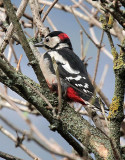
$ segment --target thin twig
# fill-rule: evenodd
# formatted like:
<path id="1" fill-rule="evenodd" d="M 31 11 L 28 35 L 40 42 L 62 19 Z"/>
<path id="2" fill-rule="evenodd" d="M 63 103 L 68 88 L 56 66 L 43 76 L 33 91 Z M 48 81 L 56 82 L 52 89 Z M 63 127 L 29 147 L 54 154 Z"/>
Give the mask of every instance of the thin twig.
<path id="1" fill-rule="evenodd" d="M 99 43 L 98 38 L 97 38 L 95 33 L 93 27 L 91 27 L 89 28 L 90 32 L 92 38 L 93 36 L 93 40 L 98 44 Z M 103 46 L 102 48 L 101 46 L 101 51 L 105 53 L 112 61 L 113 59 L 113 57 L 111 53 Z"/>
<path id="2" fill-rule="evenodd" d="M 13 46 L 12 40 L 10 40 L 9 44 L 12 50 L 13 55 L 15 60 L 15 63 L 18 64 L 18 59 Z M 19 70 L 21 73 L 21 69 L 19 65 Z"/>
<path id="3" fill-rule="evenodd" d="M 7 60 L 8 58 L 8 62 L 11 62 L 12 56 L 12 48 L 9 46 Z"/>
<path id="4" fill-rule="evenodd" d="M 29 113 L 34 115 L 38 115 L 36 116 L 41 115 L 36 109 L 34 109 L 32 110 L 27 107 L 23 106 L 18 106 L 19 110 L 23 112 Z M 16 110 L 12 107 L 13 106 L 8 103 L 9 102 L 4 101 L 0 101 L 0 107 L 3 108 L 3 107 L 8 109 L 13 110 L 15 111 Z M 31 105 L 31 107 L 32 107 L 32 106 Z"/>
<path id="5" fill-rule="evenodd" d="M 53 24 L 52 20 L 47 16 L 46 18 L 48 22 L 54 31 L 57 31 L 57 27 Z"/>
<path id="6" fill-rule="evenodd" d="M 33 18 L 29 15 L 27 13 L 23 13 L 23 16 L 33 22 Z M 19 9 L 14 5 L 15 6 L 13 6 L 16 11 Z"/>
<path id="7" fill-rule="evenodd" d="M 84 31 L 80 30 L 80 36 L 81 48 L 81 58 L 83 61 L 85 57 L 84 53 L 83 40 L 83 32 Z"/>
<path id="8" fill-rule="evenodd" d="M 104 70 L 102 76 L 100 80 L 99 89 L 102 89 L 106 75 L 109 67 L 107 63 L 104 68 Z"/>
<path id="9" fill-rule="evenodd" d="M 49 143 L 49 142 L 41 133 L 30 121 L 29 119 L 24 116 L 15 104 L 16 103 L 14 103 L 10 100 L 8 96 L 4 91 L 0 85 L 0 91 L 3 93 L 1 94 L 7 95 L 5 97 L 7 101 L 11 104 L 20 116 L 28 125 L 33 132 L 43 141 L 47 144 L 45 145 L 47 145 L 51 148 L 50 149 L 54 150 L 52 149 L 56 149 L 52 147 L 54 146 Z M 72 156 L 70 156 L 66 153 L 65 152 L 65 157 L 67 154 L 67 157 L 71 157 L 69 158 L 74 159 L 74 157 Z M 32 87 L 30 84 L 29 86 L 32 88 Z M 27 85 L 27 82 L 26 83 Z M 58 153 L 58 150 L 57 151 Z"/>
<path id="10" fill-rule="evenodd" d="M 7 130 L 5 129 L 1 126 L 0 127 L 0 131 L 5 135 L 15 142 L 16 144 L 17 142 L 17 138 L 11 133 Z M 41 159 L 37 157 L 39 156 L 37 156 L 28 149 L 22 144 L 19 144 L 19 147 L 31 157 L 34 158 L 32 159 L 38 158 L 38 160 L 39 160 Z"/>
<path id="11" fill-rule="evenodd" d="M 33 15 L 33 20 L 38 29 L 39 33 L 43 33 L 41 34 L 45 36 L 48 35 L 49 31 L 43 24 L 41 20 L 40 14 L 39 13 L 39 9 L 38 5 L 36 5 L 37 2 L 38 4 L 37 0 L 35 4 L 35 2 L 34 0 L 29 0 L 29 4 Z"/>
<path id="12" fill-rule="evenodd" d="M 98 48 L 97 56 L 95 69 L 94 74 L 94 75 L 93 79 L 92 84 L 94 83 L 96 78 L 98 67 L 100 57 L 100 53 L 101 49 L 102 48 Z M 99 46 L 100 44 L 100 47 L 101 47 L 103 39 L 104 33 L 104 29 L 102 32 L 101 38 Z"/>
<path id="13" fill-rule="evenodd" d="M 74 12 L 71 6 L 71 10 L 73 14 L 74 15 L 76 20 L 80 26 L 82 30 L 83 30 L 86 35 L 92 42 L 97 48 L 100 48 L 100 46 L 94 42 L 94 41 L 88 34 L 84 28 L 81 24 Z"/>
<path id="14" fill-rule="evenodd" d="M 87 11 L 85 7 L 81 7 L 83 6 L 81 5 L 76 1 L 74 0 L 70 0 L 75 4 L 78 5 L 78 6 L 81 10 L 82 11 L 87 15 L 90 20 L 89 19 L 91 25 L 91 22 L 93 22 L 97 24 L 101 23 L 94 17 L 90 11 Z"/>
<path id="15" fill-rule="evenodd" d="M 44 22 L 47 16 L 51 10 L 58 1 L 59 0 L 54 0 L 50 7 L 48 8 L 44 15 L 42 19 L 42 24 Z"/>
<path id="16" fill-rule="evenodd" d="M 55 71 L 58 85 L 58 116 L 57 114 L 58 117 L 56 118 L 59 118 L 61 112 L 62 98 L 61 84 L 59 73 L 58 66 L 55 59 L 54 60 L 54 56 L 52 60 L 53 62 L 53 67 Z"/>
<path id="17" fill-rule="evenodd" d="M 65 12 L 72 13 L 71 8 L 71 7 L 67 5 L 63 5 L 58 3 L 53 7 L 56 8 Z M 84 14 L 74 8 L 73 10 L 74 10 L 75 15 L 76 15 L 83 20 L 89 23 L 90 22 L 90 18 Z M 39 0 L 39 3 L 49 5 L 49 7 L 52 3 L 52 1 L 46 0 L 48 1 L 43 0 Z M 91 24 L 100 28 L 102 28 L 102 25 L 99 23 L 97 23 L 93 21 L 91 21 Z M 112 28 L 111 33 L 111 34 L 117 36 L 114 30 Z M 97 4 L 94 0 L 93 5 L 94 3 L 97 7 L 98 5 L 98 1 Z"/>
<path id="18" fill-rule="evenodd" d="M 8 43 L 7 43 L 10 39 L 12 36 L 13 28 L 13 24 L 11 23 L 9 27 L 8 28 L 8 29 L 4 38 L 4 40 L 0 47 L 1 49 L 2 54 L 3 52 L 6 47 Z M 18 18 L 19 20 L 23 14 L 28 3 L 28 0 L 22 0 L 20 5 L 17 11 L 16 15 Z"/>
<path id="19" fill-rule="evenodd" d="M 0 114 L 0 119 L 5 123 L 12 129 L 22 134 L 23 135 L 27 136 L 28 139 L 33 141 L 41 147 L 47 151 L 53 154 L 55 154 L 62 157 L 66 157 L 70 159 L 73 159 L 73 157 L 75 155 L 71 154 L 72 155 L 69 154 L 63 149 L 55 142 L 52 143 L 48 140 L 42 135 L 43 137 L 42 136 L 42 141 L 41 141 L 35 136 L 29 132 L 24 130 L 24 131 L 17 127 L 1 115 Z"/>
<path id="20" fill-rule="evenodd" d="M 105 65 L 104 69 L 100 82 L 99 87 L 95 90 L 102 89 L 104 82 L 108 69 L 108 65 Z M 102 112 L 106 122 L 107 128 L 108 126 L 108 121 L 106 116 L 105 113 L 103 105 L 101 105 Z"/>
<path id="21" fill-rule="evenodd" d="M 22 54 L 21 54 L 16 68 L 16 71 L 19 71 L 21 59 L 22 59 Z"/>

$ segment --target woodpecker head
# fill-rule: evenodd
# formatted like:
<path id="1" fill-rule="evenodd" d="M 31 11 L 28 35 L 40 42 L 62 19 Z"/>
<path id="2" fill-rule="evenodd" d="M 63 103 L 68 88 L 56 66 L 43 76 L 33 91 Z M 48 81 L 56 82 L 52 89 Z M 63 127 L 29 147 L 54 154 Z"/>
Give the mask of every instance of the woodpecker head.
<path id="1" fill-rule="evenodd" d="M 68 36 L 68 35 L 60 31 L 54 31 L 50 33 L 43 39 L 43 41 L 37 44 L 34 45 L 37 47 L 43 47 L 48 50 L 51 49 L 49 50 L 55 49 L 68 48 L 72 50 L 73 50 L 72 47 L 72 45 Z"/>

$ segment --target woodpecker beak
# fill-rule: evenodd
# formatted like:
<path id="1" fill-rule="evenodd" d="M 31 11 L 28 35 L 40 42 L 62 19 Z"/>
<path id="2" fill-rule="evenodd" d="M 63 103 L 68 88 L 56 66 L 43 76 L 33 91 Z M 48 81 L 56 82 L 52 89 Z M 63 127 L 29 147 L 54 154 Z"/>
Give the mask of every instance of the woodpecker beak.
<path id="1" fill-rule="evenodd" d="M 44 45 L 43 41 L 35 44 L 33 45 L 36 47 L 44 47 Z"/>

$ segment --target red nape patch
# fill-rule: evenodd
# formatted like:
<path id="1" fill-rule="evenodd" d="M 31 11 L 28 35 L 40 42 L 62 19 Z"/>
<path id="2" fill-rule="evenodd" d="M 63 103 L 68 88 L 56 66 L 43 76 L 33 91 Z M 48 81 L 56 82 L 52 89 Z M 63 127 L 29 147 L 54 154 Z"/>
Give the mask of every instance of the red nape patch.
<path id="1" fill-rule="evenodd" d="M 69 39 L 68 35 L 64 33 L 61 33 L 57 36 L 62 40 Z"/>
<path id="2" fill-rule="evenodd" d="M 84 105 L 86 105 L 83 99 L 79 97 L 77 93 L 72 87 L 68 87 L 67 90 L 67 97 L 71 100 L 75 102 L 78 102 Z"/>

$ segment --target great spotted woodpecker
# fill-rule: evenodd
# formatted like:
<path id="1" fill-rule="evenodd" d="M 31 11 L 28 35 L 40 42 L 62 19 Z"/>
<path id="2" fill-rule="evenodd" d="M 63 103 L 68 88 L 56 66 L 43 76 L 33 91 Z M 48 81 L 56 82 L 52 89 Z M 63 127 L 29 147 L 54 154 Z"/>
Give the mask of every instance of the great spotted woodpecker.
<path id="1" fill-rule="evenodd" d="M 90 81 L 87 73 L 86 68 L 82 61 L 80 59 L 73 51 L 72 45 L 68 36 L 68 35 L 60 31 L 55 31 L 50 33 L 45 37 L 43 41 L 38 44 L 34 45 L 37 47 L 40 46 L 48 50 L 47 51 L 47 52 L 41 55 L 40 64 L 41 69 L 48 85 L 49 87 L 52 91 L 57 91 L 58 84 L 57 83 L 57 77 L 54 69 L 52 60 L 54 56 L 54 58 L 58 66 L 59 74 L 61 83 L 61 87 L 64 94 L 65 92 L 65 96 L 69 102 L 78 102 L 82 104 L 83 105 L 88 105 L 91 103 L 89 102 L 93 96 L 94 90 L 94 88 Z M 96 96 L 94 101 L 94 105 L 93 106 L 98 109 L 100 109 L 100 99 Z"/>

